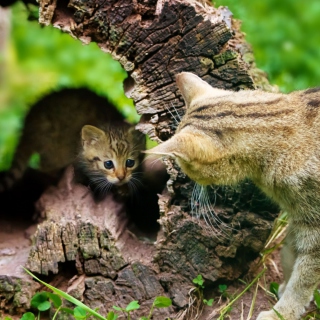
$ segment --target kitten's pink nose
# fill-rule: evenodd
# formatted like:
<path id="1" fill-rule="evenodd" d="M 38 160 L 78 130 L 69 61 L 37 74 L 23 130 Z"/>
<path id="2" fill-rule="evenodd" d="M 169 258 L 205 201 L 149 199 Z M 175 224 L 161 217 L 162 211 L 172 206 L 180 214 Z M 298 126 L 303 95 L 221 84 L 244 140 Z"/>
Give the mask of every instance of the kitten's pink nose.
<path id="1" fill-rule="evenodd" d="M 117 178 L 120 180 L 118 181 L 122 181 L 125 177 L 125 175 L 124 174 L 120 174 L 118 176 L 117 174 Z"/>

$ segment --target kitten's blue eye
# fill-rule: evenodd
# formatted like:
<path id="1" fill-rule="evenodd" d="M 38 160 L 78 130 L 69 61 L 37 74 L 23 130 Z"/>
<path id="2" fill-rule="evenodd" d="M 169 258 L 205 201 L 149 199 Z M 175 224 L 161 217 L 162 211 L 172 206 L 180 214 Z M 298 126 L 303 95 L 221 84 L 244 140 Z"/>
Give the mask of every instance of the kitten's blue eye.
<path id="1" fill-rule="evenodd" d="M 134 166 L 135 162 L 135 161 L 131 159 L 127 159 L 126 162 L 126 167 L 129 167 L 130 168 Z"/>
<path id="2" fill-rule="evenodd" d="M 110 160 L 106 161 L 104 163 L 105 168 L 108 169 L 112 169 L 114 166 L 113 162 Z"/>

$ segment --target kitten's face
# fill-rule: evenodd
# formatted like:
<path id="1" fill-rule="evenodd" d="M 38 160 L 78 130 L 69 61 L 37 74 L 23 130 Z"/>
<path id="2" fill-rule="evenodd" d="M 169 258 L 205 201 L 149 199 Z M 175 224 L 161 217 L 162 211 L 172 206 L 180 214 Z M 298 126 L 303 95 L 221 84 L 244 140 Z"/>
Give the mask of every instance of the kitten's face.
<path id="1" fill-rule="evenodd" d="M 82 144 L 83 148 L 82 155 L 87 161 L 87 170 L 90 179 L 98 184 L 100 179 L 105 179 L 110 183 L 114 185 L 119 186 L 126 184 L 132 179 L 134 173 L 140 165 L 141 157 L 141 152 L 145 147 L 145 136 L 140 132 L 135 130 L 133 125 L 122 124 L 119 126 L 110 126 L 104 131 L 93 126 L 87 125 L 82 128 Z"/>

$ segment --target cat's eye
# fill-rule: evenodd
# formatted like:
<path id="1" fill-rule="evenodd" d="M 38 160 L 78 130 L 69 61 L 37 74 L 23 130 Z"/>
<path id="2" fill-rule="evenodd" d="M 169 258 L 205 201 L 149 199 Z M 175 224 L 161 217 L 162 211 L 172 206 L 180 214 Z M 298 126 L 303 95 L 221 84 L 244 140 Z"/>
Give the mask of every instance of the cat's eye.
<path id="1" fill-rule="evenodd" d="M 131 159 L 127 159 L 126 162 L 126 167 L 129 167 L 130 168 L 134 166 L 135 162 L 135 161 Z"/>
<path id="2" fill-rule="evenodd" d="M 110 160 L 104 162 L 104 167 L 107 169 L 112 169 L 114 166 L 113 162 Z"/>

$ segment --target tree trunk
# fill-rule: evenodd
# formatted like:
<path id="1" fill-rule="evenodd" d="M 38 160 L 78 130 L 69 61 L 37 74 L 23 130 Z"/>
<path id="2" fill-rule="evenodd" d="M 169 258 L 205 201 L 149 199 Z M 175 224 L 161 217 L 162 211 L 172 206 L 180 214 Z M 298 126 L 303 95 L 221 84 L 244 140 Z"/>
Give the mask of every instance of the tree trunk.
<path id="1" fill-rule="evenodd" d="M 170 177 L 166 188 L 159 197 L 160 219 L 161 230 L 156 234 L 156 242 L 145 241 L 133 230 L 128 228 L 128 220 L 122 206 L 110 196 L 101 203 L 95 203 L 87 189 L 72 182 L 70 167 L 58 186 L 48 189 L 38 202 L 38 208 L 44 221 L 38 227 L 26 266 L 32 271 L 40 275 L 54 274 L 70 281 L 67 287 L 72 294 L 103 314 L 114 305 L 123 307 L 133 300 L 138 300 L 142 306 L 136 315 L 146 315 L 154 297 L 165 294 L 173 300 L 173 308 L 157 310 L 154 319 L 174 318 L 177 312 L 187 308 L 192 279 L 201 274 L 206 281 L 206 286 L 236 279 L 247 272 L 251 263 L 258 257 L 271 231 L 278 209 L 267 201 L 250 182 L 245 182 L 235 188 L 210 188 L 210 194 L 216 219 L 209 219 L 210 213 L 204 211 L 202 218 L 193 217 L 190 202 L 193 184 L 172 161 L 165 160 Z M 129 75 L 125 83 L 125 91 L 134 100 L 137 112 L 142 115 L 138 128 L 158 142 L 165 140 L 174 134 L 174 129 L 184 113 L 184 103 L 175 83 L 175 75 L 183 70 L 195 73 L 214 86 L 233 90 L 261 88 L 273 91 L 264 74 L 255 68 L 252 52 L 239 29 L 240 23 L 232 19 L 231 14 L 226 7 L 215 8 L 208 4 L 189 0 L 137 0 L 90 0 L 86 1 L 40 0 L 40 22 L 45 25 L 52 24 L 85 43 L 93 41 L 120 62 Z M 9 291 L 17 302 L 5 308 L 28 307 L 27 299 L 18 289 Z M 5 296 L 9 284 L 17 281 L 14 275 L 0 278 L 0 295 Z M 146 207 L 140 210 L 142 218 L 151 214 Z M 188 319 L 188 312 L 182 312 L 180 319 Z"/>

